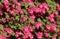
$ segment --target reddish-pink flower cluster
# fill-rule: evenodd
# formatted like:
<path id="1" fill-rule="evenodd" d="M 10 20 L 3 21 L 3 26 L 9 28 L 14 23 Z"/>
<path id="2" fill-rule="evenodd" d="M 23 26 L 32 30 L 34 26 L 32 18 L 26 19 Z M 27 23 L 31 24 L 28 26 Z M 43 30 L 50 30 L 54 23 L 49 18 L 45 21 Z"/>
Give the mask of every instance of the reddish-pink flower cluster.
<path id="1" fill-rule="evenodd" d="M 56 3 L 56 8 L 55 6 L 56 10 L 54 13 L 53 10 L 50 14 L 48 11 L 51 11 L 51 7 L 49 6 L 45 0 L 44 1 L 42 0 L 41 1 L 37 0 L 3 0 L 2 4 L 1 2 L 0 5 L 0 39 L 60 39 L 60 4 L 58 2 L 54 2 Z M 54 6 L 53 9 L 54 11 Z M 44 2 L 41 2 L 42 1 Z"/>

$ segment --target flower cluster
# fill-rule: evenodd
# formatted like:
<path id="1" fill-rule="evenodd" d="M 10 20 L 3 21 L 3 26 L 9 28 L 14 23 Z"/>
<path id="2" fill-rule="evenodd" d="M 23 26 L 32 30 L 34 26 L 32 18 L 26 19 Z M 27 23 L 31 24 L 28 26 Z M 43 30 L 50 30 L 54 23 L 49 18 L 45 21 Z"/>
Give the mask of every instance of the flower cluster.
<path id="1" fill-rule="evenodd" d="M 0 39 L 60 39 L 60 6 L 59 1 L 54 0 L 56 1 L 50 0 L 1 0 L 0 7 Z"/>

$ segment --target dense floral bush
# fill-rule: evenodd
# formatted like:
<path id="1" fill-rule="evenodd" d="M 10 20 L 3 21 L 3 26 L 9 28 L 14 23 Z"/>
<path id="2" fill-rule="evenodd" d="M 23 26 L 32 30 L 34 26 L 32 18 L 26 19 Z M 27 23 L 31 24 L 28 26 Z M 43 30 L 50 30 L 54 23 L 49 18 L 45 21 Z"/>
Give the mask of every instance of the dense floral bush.
<path id="1" fill-rule="evenodd" d="M 0 39 L 60 39 L 60 0 L 0 0 Z"/>

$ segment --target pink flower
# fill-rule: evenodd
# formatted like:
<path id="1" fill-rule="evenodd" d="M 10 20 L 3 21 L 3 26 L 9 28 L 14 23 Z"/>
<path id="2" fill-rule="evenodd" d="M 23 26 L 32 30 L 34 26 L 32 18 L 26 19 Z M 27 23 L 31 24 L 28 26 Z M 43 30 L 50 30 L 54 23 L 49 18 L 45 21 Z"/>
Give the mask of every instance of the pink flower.
<path id="1" fill-rule="evenodd" d="M 14 2 L 12 3 L 17 3 L 17 0 L 11 0 Z"/>
<path id="2" fill-rule="evenodd" d="M 45 37 L 49 37 L 48 33 L 44 33 Z"/>
<path id="3" fill-rule="evenodd" d="M 25 33 L 29 32 L 29 30 L 27 26 L 26 26 L 21 30 Z"/>
<path id="4" fill-rule="evenodd" d="M 33 36 L 30 32 L 29 35 L 30 39 L 33 39 Z"/>
<path id="5" fill-rule="evenodd" d="M 54 13 L 53 13 L 49 15 L 48 18 L 51 22 L 55 22 L 54 17 Z"/>
<path id="6" fill-rule="evenodd" d="M 9 1 L 8 0 L 4 0 L 4 4 L 7 10 L 8 12 L 10 8 L 9 5 Z"/>
<path id="7" fill-rule="evenodd" d="M 41 22 L 35 22 L 34 24 L 37 29 L 40 29 L 38 28 L 43 25 L 42 24 Z"/>
<path id="8" fill-rule="evenodd" d="M 0 39 L 7 39 L 4 35 L 0 35 Z"/>
<path id="9" fill-rule="evenodd" d="M 2 22 L 5 23 L 6 23 L 6 18 L 2 18 Z"/>
<path id="10" fill-rule="evenodd" d="M 51 26 L 51 31 L 56 31 L 56 26 Z"/>
<path id="11" fill-rule="evenodd" d="M 57 10 L 60 11 L 60 6 L 57 2 L 56 7 L 57 5 Z"/>
<path id="12" fill-rule="evenodd" d="M 4 28 L 4 29 L 9 35 L 9 37 L 12 33 L 14 31 L 10 28 Z"/>
<path id="13" fill-rule="evenodd" d="M 60 28 L 58 31 L 58 36 L 60 36 Z"/>
<path id="14" fill-rule="evenodd" d="M 38 39 L 42 39 L 43 34 L 41 33 L 43 32 L 40 32 L 36 33 L 36 35 Z"/>
<path id="15" fill-rule="evenodd" d="M 42 3 L 43 7 L 47 10 L 49 10 L 49 8 L 47 4 L 46 3 Z"/>
<path id="16" fill-rule="evenodd" d="M 29 15 L 33 15 L 33 10 L 32 9 L 28 9 L 28 13 Z"/>
<path id="17" fill-rule="evenodd" d="M 50 30 L 51 26 L 47 24 L 45 25 L 48 30 Z"/>
<path id="18" fill-rule="evenodd" d="M 9 11 L 11 15 L 14 15 L 14 11 Z"/>
<path id="19" fill-rule="evenodd" d="M 51 23 L 52 22 L 55 22 L 54 18 L 50 18 Z"/>
<path id="20" fill-rule="evenodd" d="M 29 32 L 28 32 L 24 34 L 24 38 L 28 38 L 29 37 L 31 39 L 33 39 L 33 35 Z"/>
<path id="21" fill-rule="evenodd" d="M 58 15 L 58 11 L 57 11 L 53 14 Z"/>
<path id="22" fill-rule="evenodd" d="M 17 9 L 13 9 L 13 10 L 18 16 L 19 12 Z M 13 13 L 12 12 L 12 14 L 13 14 Z"/>
<path id="23" fill-rule="evenodd" d="M 31 20 L 35 20 L 35 16 L 33 15 L 31 16 L 30 17 Z"/>
<path id="24" fill-rule="evenodd" d="M 28 34 L 25 33 L 23 36 L 24 39 L 28 38 Z"/>
<path id="25" fill-rule="evenodd" d="M 41 11 L 44 15 L 46 11 L 45 10 L 45 9 L 42 8 Z"/>
<path id="26" fill-rule="evenodd" d="M 40 10 L 41 9 L 37 8 L 35 10 L 36 13 L 40 12 Z"/>
<path id="27" fill-rule="evenodd" d="M 22 38 L 17 38 L 20 39 Z"/>
<path id="28" fill-rule="evenodd" d="M 28 28 L 30 32 L 34 32 L 32 31 L 34 30 L 32 25 L 30 24 L 28 24 Z"/>
<path id="29" fill-rule="evenodd" d="M 37 6 L 42 9 L 44 7 L 42 6 L 44 5 L 40 4 Z"/>
<path id="30" fill-rule="evenodd" d="M 4 5 L 0 4 L 0 10 L 4 7 L 2 6 Z"/>
<path id="31" fill-rule="evenodd" d="M 56 24 L 52 24 L 51 26 L 51 30 L 49 31 L 56 32 L 56 29 L 57 25 Z"/>
<path id="32" fill-rule="evenodd" d="M 49 7 L 45 5 L 44 8 L 47 10 L 49 10 Z"/>
<path id="33" fill-rule="evenodd" d="M 25 3 L 23 4 L 30 4 L 34 5 L 34 2 L 31 0 L 21 0 Z"/>
<path id="34" fill-rule="evenodd" d="M 52 17 L 50 18 L 54 17 L 54 13 L 48 15 L 50 16 L 48 17 Z"/>
<path id="35" fill-rule="evenodd" d="M 56 36 L 53 36 L 52 39 L 56 39 Z"/>
<path id="36" fill-rule="evenodd" d="M 4 12 L 0 11 L 0 15 L 3 15 L 3 13 Z"/>
<path id="37" fill-rule="evenodd" d="M 22 35 L 22 32 L 16 32 L 15 36 L 18 37 L 20 36 L 18 35 Z"/>
<path id="38" fill-rule="evenodd" d="M 20 14 L 24 14 L 24 11 L 22 10 L 20 10 Z"/>
<path id="39" fill-rule="evenodd" d="M 27 21 L 27 17 L 25 16 L 24 15 L 22 19 L 24 23 L 25 22 Z"/>
<path id="40" fill-rule="evenodd" d="M 57 2 L 56 5 L 58 8 L 60 6 Z"/>

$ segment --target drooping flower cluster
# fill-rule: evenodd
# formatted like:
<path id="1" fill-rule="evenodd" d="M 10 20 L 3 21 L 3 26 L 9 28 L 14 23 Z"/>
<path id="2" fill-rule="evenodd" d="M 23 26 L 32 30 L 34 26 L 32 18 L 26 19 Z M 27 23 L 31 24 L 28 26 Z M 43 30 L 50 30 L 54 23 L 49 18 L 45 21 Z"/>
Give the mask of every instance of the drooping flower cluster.
<path id="1" fill-rule="evenodd" d="M 53 0 L 55 1 L 51 0 L 2 0 L 4 1 L 0 0 L 2 1 L 0 4 L 0 39 L 60 39 L 60 6 L 59 1 Z"/>

